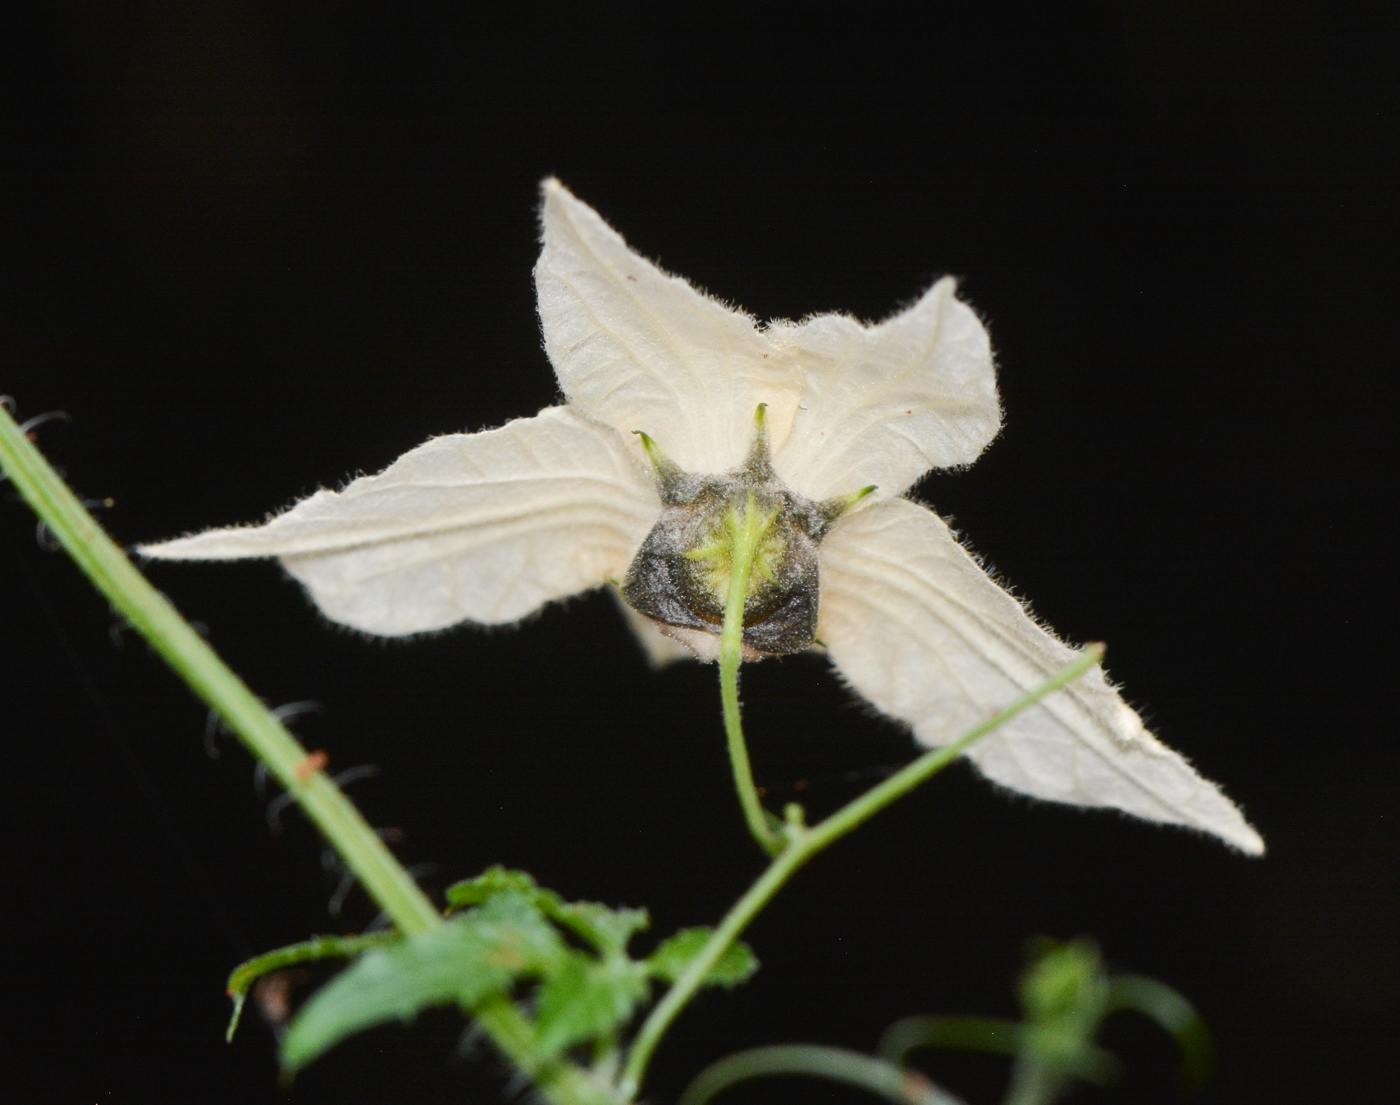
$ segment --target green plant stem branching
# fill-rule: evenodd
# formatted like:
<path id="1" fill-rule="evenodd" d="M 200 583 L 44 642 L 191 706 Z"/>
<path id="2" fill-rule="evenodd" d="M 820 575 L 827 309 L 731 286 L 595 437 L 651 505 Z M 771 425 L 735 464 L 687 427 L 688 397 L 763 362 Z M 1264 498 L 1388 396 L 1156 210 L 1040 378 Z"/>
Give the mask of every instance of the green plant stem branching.
<path id="1" fill-rule="evenodd" d="M 1104 650 L 1101 644 L 1088 645 L 1072 664 L 953 743 L 927 753 L 809 829 L 794 816 L 778 831 L 759 802 L 749 769 L 739 717 L 737 670 L 741 658 L 742 604 L 753 556 L 770 521 L 755 511 L 751 499 L 744 518 L 735 523 L 730 587 L 721 647 L 721 677 L 727 730 L 735 777 L 751 831 L 767 850 L 773 837 L 779 841 L 770 866 L 728 912 L 700 954 L 689 965 L 643 1023 L 629 1053 L 620 1082 L 621 1096 L 630 1101 L 636 1097 L 653 1053 L 679 1012 L 687 1005 L 724 952 L 799 868 L 821 851 L 955 761 L 970 746 L 1040 700 L 1083 675 L 1101 660 Z M 743 572 L 743 587 L 735 586 Z"/>
<path id="2" fill-rule="evenodd" d="M 443 923 L 442 916 L 318 763 L 131 563 L 32 444 L 7 411 L 0 409 L 0 467 L 93 584 L 287 789 L 402 934 L 410 937 Z M 734 511 L 731 577 L 721 642 L 721 679 L 725 724 L 736 784 L 750 831 L 773 859 L 768 868 L 730 910 L 705 945 L 645 1020 L 629 1053 L 617 1090 L 624 1101 L 634 1100 L 657 1044 L 729 947 L 799 868 L 822 850 L 953 762 L 974 742 L 1091 668 L 1102 657 L 1102 645 L 1090 645 L 1073 664 L 951 745 L 927 753 L 813 827 L 804 826 L 798 809 L 782 825 L 763 808 L 754 784 L 743 735 L 738 690 L 744 607 L 756 552 L 772 522 L 749 501 L 742 515 Z M 563 1061 L 540 1062 L 531 1024 L 503 995 L 480 1005 L 472 1013 L 493 1042 L 557 1105 L 615 1105 L 617 1098 L 579 1067 Z M 859 1082 L 848 1063 L 842 1069 Z"/>
<path id="3" fill-rule="evenodd" d="M 134 567 L 5 411 L 0 410 L 0 462 L 16 487 L 76 563 L 121 616 L 136 629 L 209 707 L 216 711 L 256 757 L 263 761 L 345 860 L 361 884 L 405 935 L 422 931 L 442 922 L 438 912 L 355 808 L 292 735 L 223 662 L 162 595 Z"/>
<path id="4" fill-rule="evenodd" d="M 254 756 L 264 762 L 354 873 L 364 889 L 404 935 L 420 934 L 444 922 L 439 912 L 349 800 L 292 735 L 148 581 L 133 566 L 4 409 L 0 407 L 0 466 L 74 561 L 123 618 L 144 637 L 201 700 L 218 713 Z M 474 1010 L 478 1022 L 499 1048 L 560 1105 L 595 1105 L 612 1099 L 585 1072 L 569 1064 L 556 1062 L 543 1066 L 535 1059 L 533 1029 L 512 1003 L 503 999 Z"/>

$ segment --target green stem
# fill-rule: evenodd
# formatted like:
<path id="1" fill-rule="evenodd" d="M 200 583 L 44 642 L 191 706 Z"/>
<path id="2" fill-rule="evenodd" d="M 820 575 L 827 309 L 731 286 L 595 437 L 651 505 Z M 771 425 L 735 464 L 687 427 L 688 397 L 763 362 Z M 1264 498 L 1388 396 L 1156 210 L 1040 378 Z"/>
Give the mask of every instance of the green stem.
<path id="1" fill-rule="evenodd" d="M 402 934 L 410 936 L 443 924 L 442 916 L 352 804 L 301 745 L 183 619 L 167 599 L 139 573 L 4 410 L 0 408 L 0 467 L 90 580 L 204 702 L 217 713 L 292 795 Z M 539 1069 L 531 1026 L 510 1002 L 504 1001 L 477 1010 L 476 1019 L 504 1054 L 533 1077 L 544 1094 L 562 1105 L 598 1105 L 611 1099 L 604 1089 L 573 1065 L 558 1063 Z"/>
<path id="2" fill-rule="evenodd" d="M 620 1085 L 624 1098 L 634 1099 L 657 1044 L 724 952 L 789 879 L 808 860 L 960 757 L 971 745 L 1045 697 L 1083 675 L 1101 660 L 1104 646 L 1095 644 L 1086 647 L 1077 659 L 1054 676 L 953 743 L 928 752 L 807 831 L 790 825 L 786 847 L 727 914 L 707 943 L 643 1023 L 629 1056 Z"/>
<path id="3" fill-rule="evenodd" d="M 0 410 L 0 462 L 16 487 L 94 585 L 199 696 L 222 717 L 254 755 L 263 761 L 337 850 L 369 893 L 405 935 L 424 930 L 442 922 L 436 909 L 336 785 L 308 759 L 308 753 L 151 584 L 132 565 L 5 411 Z"/>
<path id="4" fill-rule="evenodd" d="M 999 1018 L 951 1016 L 910 1016 L 895 1022 L 882 1035 L 876 1050 L 879 1057 L 897 1065 L 905 1065 L 909 1052 L 928 1048 L 995 1053 L 1014 1055 L 1022 1048 L 1024 1032 L 1020 1023 Z"/>
<path id="5" fill-rule="evenodd" d="M 743 730 L 738 688 L 738 675 L 743 653 L 743 621 L 755 556 L 773 520 L 756 509 L 751 490 L 742 516 L 732 510 L 730 518 L 730 574 L 719 661 L 723 714 L 729 754 L 736 788 L 747 824 L 754 837 L 768 855 L 777 855 L 784 847 L 784 837 L 774 829 L 774 820 L 762 805 L 754 782 Z"/>
<path id="6" fill-rule="evenodd" d="M 1133 975 L 1113 975 L 1109 981 L 1105 1016 L 1124 1010 L 1133 1010 L 1151 1019 L 1176 1038 L 1182 1057 L 1182 1080 L 1187 1091 L 1192 1092 L 1210 1080 L 1214 1069 L 1214 1048 L 1208 1028 L 1185 997 L 1171 987 L 1154 979 Z"/>
<path id="7" fill-rule="evenodd" d="M 702 1105 L 734 1084 L 753 1078 L 787 1075 L 800 1075 L 824 1078 L 861 1088 L 901 1105 L 962 1105 L 958 1099 L 936 1087 L 918 1072 L 902 1068 L 875 1057 L 848 1050 L 815 1045 L 778 1045 L 747 1050 L 726 1057 L 706 1068 L 686 1087 L 678 1105 Z"/>

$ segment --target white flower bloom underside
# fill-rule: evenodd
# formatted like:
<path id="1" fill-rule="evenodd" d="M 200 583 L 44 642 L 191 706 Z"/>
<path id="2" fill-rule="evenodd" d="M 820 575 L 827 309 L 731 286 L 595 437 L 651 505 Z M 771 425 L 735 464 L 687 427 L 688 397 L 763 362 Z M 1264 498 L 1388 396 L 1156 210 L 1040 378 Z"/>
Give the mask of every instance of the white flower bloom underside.
<path id="1" fill-rule="evenodd" d="M 906 310 L 873 327 L 835 313 L 762 326 L 635 254 L 599 215 L 553 180 L 544 183 L 543 249 L 535 272 L 544 342 L 568 403 L 486 432 L 436 437 L 403 456 L 383 472 L 309 497 L 261 526 L 213 530 L 140 549 L 148 557 L 193 560 L 275 557 L 304 585 L 328 618 L 370 633 L 397 637 L 468 623 L 514 623 L 547 602 L 626 578 L 662 514 L 666 471 L 720 496 L 744 485 L 754 455 L 756 410 L 766 410 L 766 486 L 784 503 L 827 504 L 835 521 L 809 541 L 817 562 L 816 625 L 792 647 L 822 647 L 849 686 L 931 748 L 947 743 L 1067 665 L 1074 655 L 978 566 L 936 514 L 901 495 L 929 469 L 971 463 L 999 430 L 1000 414 L 988 334 L 945 278 Z M 1214 834 L 1243 852 L 1262 853 L 1263 841 L 1221 791 L 1146 731 L 1140 719 L 1097 669 L 975 744 L 968 756 L 995 783 L 1038 798 L 1082 806 L 1101 806 Z M 654 661 L 716 653 L 720 626 L 703 619 L 666 626 L 627 611 Z M 871 484 L 879 489 L 853 505 L 849 499 Z"/>

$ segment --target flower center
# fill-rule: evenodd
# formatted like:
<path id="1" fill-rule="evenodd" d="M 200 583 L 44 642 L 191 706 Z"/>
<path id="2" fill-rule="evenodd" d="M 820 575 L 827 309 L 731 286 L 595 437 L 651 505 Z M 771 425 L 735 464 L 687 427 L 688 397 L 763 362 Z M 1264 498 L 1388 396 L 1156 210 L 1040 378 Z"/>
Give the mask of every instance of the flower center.
<path id="1" fill-rule="evenodd" d="M 736 470 L 719 476 L 686 474 L 663 455 L 649 436 L 640 434 L 657 471 L 664 510 L 634 558 L 622 586 L 622 595 L 634 609 L 664 625 L 720 635 L 734 575 L 744 584 L 743 643 L 751 652 L 775 656 L 802 651 L 815 639 L 819 607 L 818 544 L 838 518 L 874 488 L 819 504 L 795 493 L 776 477 L 770 462 L 764 405 L 758 406 L 755 441 L 746 462 Z"/>

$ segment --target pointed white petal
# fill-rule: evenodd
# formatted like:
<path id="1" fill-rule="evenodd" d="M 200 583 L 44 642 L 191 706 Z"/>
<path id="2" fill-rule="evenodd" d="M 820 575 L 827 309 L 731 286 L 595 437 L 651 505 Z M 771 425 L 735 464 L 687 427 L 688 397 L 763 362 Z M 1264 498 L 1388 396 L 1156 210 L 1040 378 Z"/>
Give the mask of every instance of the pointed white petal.
<path id="1" fill-rule="evenodd" d="M 611 591 L 627 623 L 652 668 L 657 669 L 664 668 L 678 661 L 696 659 L 695 653 L 679 641 L 665 632 L 658 623 L 638 612 L 626 603 L 617 587 L 610 587 Z"/>
<path id="2" fill-rule="evenodd" d="M 649 433 L 669 457 L 688 472 L 724 472 L 740 463 L 752 442 L 754 408 L 767 401 L 770 439 L 779 442 L 786 433 L 798 400 L 791 373 L 769 356 L 774 348 L 748 316 L 698 292 L 680 277 L 669 276 L 638 255 L 591 209 L 554 180 L 545 181 L 542 217 L 543 249 L 535 273 L 546 350 L 568 399 L 584 412 L 626 434 L 639 430 Z"/>
<path id="3" fill-rule="evenodd" d="M 871 328 L 843 315 L 818 315 L 799 324 L 775 323 L 767 334 L 799 368 L 804 383 L 791 433 L 773 459 L 777 472 L 797 491 L 816 499 L 849 493 L 869 484 L 878 484 L 882 498 L 898 496 L 929 469 L 971 463 L 999 431 L 1000 412 L 989 338 L 977 315 L 956 297 L 955 281 L 941 279 L 913 307 Z"/>
<path id="4" fill-rule="evenodd" d="M 1026 615 L 1020 604 L 986 575 L 932 512 L 906 500 L 877 503 L 842 520 L 821 547 L 821 636 L 834 663 L 852 687 L 882 711 L 909 724 L 919 742 L 931 747 L 946 745 L 1068 664 L 1075 654 Z M 1035 797 L 1082 806 L 1108 806 L 1150 820 L 1177 824 L 1212 833 L 1246 853 L 1261 854 L 1263 840 L 1215 785 L 1198 776 L 1184 759 L 1157 741 L 1097 669 L 1018 716 L 971 748 L 968 755 L 992 781 Z"/>
<path id="5" fill-rule="evenodd" d="M 621 577 L 661 509 L 652 482 L 615 432 L 561 406 L 491 431 L 438 437 L 408 452 L 379 475 L 357 479 L 340 492 L 321 490 L 262 526 L 214 530 L 137 550 L 147 557 L 191 560 L 277 557 L 331 619 L 370 633 L 395 636 L 444 628 L 465 620 L 486 624 L 513 623 L 543 604 Z"/>

